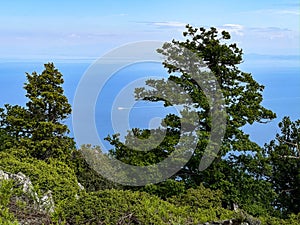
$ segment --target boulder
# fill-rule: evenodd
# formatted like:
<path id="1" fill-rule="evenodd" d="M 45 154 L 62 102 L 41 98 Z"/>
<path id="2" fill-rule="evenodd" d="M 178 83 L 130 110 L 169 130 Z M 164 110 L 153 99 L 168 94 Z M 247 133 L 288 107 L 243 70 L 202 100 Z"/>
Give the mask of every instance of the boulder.
<path id="1" fill-rule="evenodd" d="M 16 174 L 11 173 L 0 170 L 0 180 L 14 180 L 16 183 L 16 187 L 21 187 L 21 189 L 23 193 L 21 196 L 16 196 L 17 200 L 22 200 L 26 202 L 33 202 L 33 208 L 46 213 L 50 213 L 54 212 L 54 207 L 55 209 L 54 202 L 52 196 L 51 191 L 47 191 L 43 196 L 39 198 L 38 194 L 36 192 L 32 183 L 28 177 L 22 173 L 20 172 Z"/>

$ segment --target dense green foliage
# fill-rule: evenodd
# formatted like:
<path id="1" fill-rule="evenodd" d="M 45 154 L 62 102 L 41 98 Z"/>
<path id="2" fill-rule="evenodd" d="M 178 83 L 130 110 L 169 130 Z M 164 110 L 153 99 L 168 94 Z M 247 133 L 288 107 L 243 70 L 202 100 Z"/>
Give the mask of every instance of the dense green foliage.
<path id="1" fill-rule="evenodd" d="M 167 80 L 150 80 L 146 82 L 151 89 L 136 88 L 136 97 L 151 101 L 164 101 L 165 106 L 185 103 L 185 98 L 177 98 L 169 83 L 174 83 L 182 88 L 182 92 L 188 93 L 199 119 L 199 125 L 196 132 L 199 140 L 191 159 L 178 173 L 158 184 L 148 184 L 142 187 L 126 187 L 111 182 L 100 175 L 94 168 L 101 167 L 121 176 L 127 171 L 121 171 L 117 168 L 110 168 L 97 158 L 97 154 L 104 154 L 98 146 L 85 145 L 76 151 L 74 140 L 68 136 L 68 127 L 62 122 L 71 114 L 71 107 L 64 95 L 62 75 L 52 63 L 44 64 L 45 70 L 41 73 L 26 74 L 27 80 L 24 87 L 28 101 L 25 107 L 6 104 L 0 111 L 0 170 L 15 174 L 22 172 L 30 179 L 39 198 L 51 190 L 55 206 L 54 212 L 40 212 L 29 197 L 24 201 L 19 197 L 25 195 L 16 181 L 0 179 L 0 224 L 15 225 L 28 216 L 29 223 L 34 224 L 201 224 L 210 221 L 220 221 L 234 218 L 238 223 L 245 222 L 252 224 L 273 225 L 293 225 L 300 224 L 300 155 L 299 151 L 300 129 L 300 120 L 294 121 L 286 116 L 279 125 L 281 133 L 276 135 L 274 140 L 262 147 L 251 141 L 248 135 L 241 130 L 244 125 L 259 122 L 264 123 L 274 118 L 275 114 L 261 105 L 263 86 L 257 83 L 250 74 L 240 71 L 238 66 L 242 61 L 242 51 L 234 44 L 229 44 L 230 34 L 224 31 L 220 35 L 216 29 L 194 28 L 188 25 L 185 34 L 186 40 L 167 43 L 158 51 L 167 58 L 164 65 L 171 75 Z M 194 127 L 191 121 L 183 121 L 179 116 L 170 114 L 162 121 L 162 129 L 148 130 L 135 129 L 129 131 L 124 144 L 120 140 L 118 134 L 106 138 L 114 147 L 107 156 L 121 160 L 126 163 L 137 166 L 148 166 L 161 161 L 172 153 L 181 136 L 182 122 Z M 213 73 L 222 89 L 227 117 L 227 126 L 220 150 L 212 164 L 204 172 L 199 167 L 199 162 L 209 141 L 209 137 L 212 130 L 210 107 L 205 94 L 184 68 L 178 65 L 184 65 L 181 46 L 197 55 L 201 62 L 194 65 L 202 65 L 204 61 Z M 155 140 L 149 134 L 155 134 L 154 138 L 164 134 L 163 128 L 166 135 L 160 144 L 150 151 L 144 152 L 133 150 L 129 146 L 137 146 L 135 136 L 144 141 L 139 147 L 148 149 Z M 183 108 L 181 114 L 189 114 L 192 108 Z M 216 84 L 211 80 L 212 88 Z M 205 76 L 206 72 L 198 74 Z M 184 130 L 184 135 L 190 131 Z M 238 209 L 232 210 L 238 204 Z"/>
<path id="2" fill-rule="evenodd" d="M 8 141 L 4 141 L 4 145 L 8 147 L 26 147 L 29 154 L 36 158 L 45 160 L 52 157 L 57 158 L 66 158 L 74 148 L 74 141 L 66 135 L 69 131 L 67 126 L 61 122 L 71 114 L 71 106 L 68 102 L 63 90 L 62 85 L 64 81 L 60 72 L 55 67 L 53 63 L 44 64 L 45 70 L 40 74 L 33 72 L 32 74 L 26 73 L 27 81 L 24 87 L 28 101 L 26 107 L 14 106 L 7 104 L 5 106 L 5 110 L 0 110 L 0 125 L 7 135 L 11 137 Z"/>
<path id="3" fill-rule="evenodd" d="M 238 48 L 236 44 L 229 43 L 230 36 L 228 32 L 223 31 L 220 35 L 214 27 L 208 30 L 202 28 L 194 28 L 188 25 L 184 36 L 188 38 L 184 41 L 174 41 L 167 43 L 157 51 L 166 57 L 163 64 L 170 74 L 168 80 L 149 80 L 145 83 L 151 88 L 136 88 L 136 98 L 151 101 L 163 101 L 165 106 L 187 104 L 194 107 L 184 108 L 181 112 L 182 116 L 190 111 L 196 112 L 198 116 L 198 125 L 196 129 L 199 140 L 191 158 L 187 164 L 171 178 L 183 181 L 186 189 L 196 187 L 202 183 L 207 187 L 222 191 L 226 194 L 223 199 L 224 206 L 230 207 L 234 202 L 256 215 L 260 215 L 271 209 L 271 203 L 275 198 L 275 193 L 270 187 L 270 183 L 253 176 L 245 171 L 251 171 L 256 165 L 252 156 L 263 151 L 258 145 L 250 140 L 248 135 L 241 130 L 244 125 L 256 122 L 263 123 L 275 118 L 275 114 L 261 105 L 263 86 L 257 83 L 250 73 L 242 72 L 238 67 L 242 60 L 242 50 Z M 144 140 L 150 135 L 150 130 L 141 130 L 133 129 L 126 137 L 125 146 L 116 135 L 106 138 L 115 147 L 110 151 L 111 156 L 133 165 L 149 165 L 157 163 L 169 156 L 174 150 L 181 135 L 189 135 L 189 131 L 182 131 L 181 126 L 182 122 L 180 117 L 175 115 L 168 115 L 163 121 L 162 126 L 166 131 L 166 136 L 158 146 L 147 152 L 137 151 L 129 147 L 138 145 L 132 135 Z M 210 111 L 214 109 L 208 102 L 207 97 L 197 81 L 203 79 L 209 79 L 206 83 L 207 88 L 215 89 L 215 81 L 220 85 L 224 98 L 223 107 L 227 112 L 226 130 L 221 147 L 211 166 L 203 171 L 198 166 L 207 146 L 212 128 Z M 205 72 L 195 73 L 198 69 L 200 72 L 204 62 L 218 81 L 206 76 Z M 193 65 L 186 63 L 186 49 L 195 54 L 198 61 L 191 57 Z M 171 87 L 175 84 L 181 87 L 181 94 L 174 92 Z M 161 129 L 151 130 L 151 134 L 155 134 L 164 133 Z M 185 97 L 179 98 L 187 93 L 191 100 L 187 101 Z M 152 140 L 145 141 L 145 145 L 150 145 Z M 192 121 L 189 126 L 194 126 Z M 186 148 L 187 152 L 192 150 Z"/>
<path id="4" fill-rule="evenodd" d="M 274 207 L 280 209 L 282 213 L 286 216 L 292 213 L 299 213 L 300 209 L 300 151 L 299 147 L 300 143 L 300 120 L 294 121 L 296 122 L 291 121 L 289 117 L 285 117 L 278 125 L 282 132 L 276 135 L 276 139 L 265 145 L 264 159 L 266 162 L 267 167 L 264 174 L 263 174 L 272 185 L 271 189 L 276 192 L 278 196 L 272 204 Z"/>
<path id="5" fill-rule="evenodd" d="M 13 214 L 9 211 L 9 207 L 8 206 L 10 202 L 10 200 L 15 191 L 12 191 L 13 185 L 14 187 L 14 182 L 11 180 L 0 180 L 0 224 L 5 225 L 17 225 L 18 223 L 15 219 Z"/>
<path id="6" fill-rule="evenodd" d="M 71 224 L 100 224 L 98 223 L 109 224 L 192 224 L 215 220 L 220 220 L 220 218 L 233 217 L 235 212 L 219 208 L 214 209 L 209 201 L 205 201 L 201 204 L 196 206 L 189 206 L 186 201 L 184 205 L 176 204 L 172 204 L 157 197 L 149 194 L 137 191 L 134 192 L 128 191 L 106 190 L 82 195 L 77 201 L 71 202 L 63 202 L 60 209 L 63 213 L 58 213 L 57 217 L 67 217 L 66 221 Z M 207 196 L 206 199 L 212 199 L 211 196 Z M 218 201 L 218 199 L 213 199 L 214 203 Z M 199 196 L 206 194 L 203 191 Z M 182 196 L 183 200 L 186 196 Z"/>
<path id="7" fill-rule="evenodd" d="M 68 160 L 68 162 L 69 166 L 73 169 L 75 173 L 79 183 L 84 186 L 85 190 L 89 192 L 94 191 L 113 188 L 117 189 L 122 187 L 119 185 L 107 180 L 94 170 L 91 166 L 85 159 L 85 155 L 83 154 L 85 147 L 83 146 L 77 151 L 73 151 L 71 156 Z"/>
<path id="8" fill-rule="evenodd" d="M 12 173 L 16 173 L 21 172 L 30 178 L 36 190 L 40 190 L 39 191 L 41 195 L 49 190 L 51 190 L 55 202 L 58 202 L 64 199 L 68 198 L 72 198 L 79 193 L 79 187 L 77 183 L 77 179 L 73 170 L 69 168 L 66 164 L 56 159 L 52 159 L 48 162 L 47 162 L 30 157 L 17 157 L 10 153 L 4 152 L 0 152 L 0 170 Z"/>

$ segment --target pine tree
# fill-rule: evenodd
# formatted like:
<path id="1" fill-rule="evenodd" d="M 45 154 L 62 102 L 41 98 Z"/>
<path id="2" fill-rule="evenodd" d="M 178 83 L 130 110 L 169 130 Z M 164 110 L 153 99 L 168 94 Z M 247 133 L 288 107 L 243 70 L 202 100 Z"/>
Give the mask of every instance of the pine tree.
<path id="1" fill-rule="evenodd" d="M 9 147 L 24 147 L 29 151 L 30 155 L 39 159 L 45 160 L 51 157 L 60 158 L 66 158 L 74 147 L 74 143 L 73 139 L 67 136 L 69 129 L 63 122 L 71 113 L 71 105 L 70 105 L 62 87 L 64 81 L 63 76 L 55 67 L 53 63 L 44 64 L 44 71 L 40 74 L 33 72 L 32 74 L 26 73 L 27 81 L 24 86 L 26 93 L 26 97 L 30 100 L 26 103 L 26 107 L 5 105 L 5 111 L 2 112 L 1 117 L 1 124 L 4 130 L 13 138 L 13 142 L 5 143 Z"/>
<path id="2" fill-rule="evenodd" d="M 216 28 L 207 29 L 203 28 L 197 28 L 187 25 L 187 31 L 183 33 L 186 41 L 178 41 L 174 40 L 170 43 L 165 43 L 162 48 L 157 51 L 165 57 L 163 64 L 170 74 L 167 80 L 147 80 L 146 85 L 151 88 L 136 88 L 136 98 L 154 102 L 162 101 L 165 106 L 176 105 L 180 106 L 185 103 L 187 94 L 189 96 L 188 105 L 193 107 L 188 107 L 181 111 L 181 116 L 192 111 L 197 113 L 199 119 L 196 129 L 199 140 L 196 148 L 189 162 L 174 175 L 171 179 L 184 181 L 187 188 L 194 187 L 202 183 L 206 186 L 229 193 L 226 200 L 229 203 L 239 201 L 241 196 L 245 198 L 252 198 L 251 202 L 264 201 L 264 195 L 268 200 L 273 197 L 270 189 L 258 187 L 256 179 L 247 174 L 247 163 L 252 164 L 252 160 L 242 161 L 245 156 L 244 151 L 260 152 L 261 148 L 249 139 L 249 135 L 243 132 L 242 127 L 247 124 L 260 123 L 266 123 L 276 117 L 275 113 L 263 107 L 261 103 L 263 99 L 262 94 L 264 87 L 254 80 L 251 74 L 240 70 L 239 66 L 243 61 L 243 51 L 234 43 L 229 43 L 230 35 L 227 31 L 218 32 Z M 167 131 L 163 142 L 151 151 L 143 152 L 128 148 L 128 146 L 135 146 L 135 143 L 127 144 L 131 139 L 133 131 L 126 137 L 126 146 L 119 141 L 118 136 L 107 137 L 110 143 L 116 147 L 109 153 L 114 157 L 127 163 L 135 165 L 147 165 L 159 163 L 164 157 L 168 157 L 174 150 L 174 146 L 178 143 L 179 136 L 185 132 L 180 125 L 186 122 L 193 126 L 193 121 L 184 121 L 176 115 L 168 115 L 161 124 Z M 225 109 L 227 114 L 226 120 L 226 131 L 222 141 L 221 147 L 212 164 L 204 172 L 199 167 L 199 163 L 203 156 L 212 131 L 211 107 L 203 89 L 195 79 L 195 75 L 199 76 L 198 80 L 205 81 L 207 86 L 214 88 L 217 82 L 221 89 L 224 99 L 221 108 Z M 203 68 L 204 64 L 217 80 L 207 79 L 207 73 L 203 72 L 198 73 L 197 70 Z M 181 92 L 176 91 L 172 88 L 176 84 Z M 193 53 L 197 58 L 187 54 L 186 50 Z M 245 183 L 237 178 L 242 176 Z M 137 136 L 145 134 L 141 130 Z M 257 191 L 257 197 L 253 196 L 253 192 Z M 266 188 L 270 186 L 262 182 Z M 257 190 L 250 190 L 256 186 Z"/>
<path id="3" fill-rule="evenodd" d="M 300 212 L 300 151 L 299 147 L 300 143 L 300 120 L 293 121 L 288 117 L 284 117 L 282 122 L 279 123 L 279 128 L 281 129 L 281 133 L 276 135 L 276 139 L 265 145 L 265 153 L 266 167 L 265 171 L 269 173 L 264 174 L 266 178 L 272 185 L 272 187 L 278 196 L 273 203 L 274 207 L 280 211 L 285 216 L 291 213 L 295 213 L 296 214 Z"/>

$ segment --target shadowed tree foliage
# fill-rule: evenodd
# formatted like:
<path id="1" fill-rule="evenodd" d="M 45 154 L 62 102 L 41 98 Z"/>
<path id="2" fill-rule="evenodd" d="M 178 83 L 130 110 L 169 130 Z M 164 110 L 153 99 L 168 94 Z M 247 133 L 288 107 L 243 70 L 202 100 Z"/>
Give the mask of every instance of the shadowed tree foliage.
<path id="1" fill-rule="evenodd" d="M 296 214 L 300 212 L 300 152 L 299 148 L 300 142 L 300 120 L 295 121 L 291 121 L 289 117 L 284 117 L 283 120 L 278 124 L 282 132 L 276 135 L 276 139 L 265 145 L 264 157 L 266 162 L 265 169 L 263 174 L 272 185 L 272 187 L 278 196 L 273 203 L 274 207 L 280 211 L 286 216 L 291 213 L 295 213 Z"/>
<path id="2" fill-rule="evenodd" d="M 100 172 L 98 172 L 93 169 L 98 167 L 91 162 L 95 161 L 101 164 L 97 166 L 103 166 L 102 162 L 97 160 L 97 155 L 93 152 L 95 152 L 93 148 L 97 149 L 97 153 L 101 150 L 97 147 L 93 147 L 89 145 L 83 145 L 80 149 L 73 151 L 71 157 L 68 162 L 70 166 L 74 171 L 80 184 L 82 184 L 87 192 L 90 192 L 114 188 L 115 189 L 121 189 L 121 186 L 108 180 L 102 176 Z"/>

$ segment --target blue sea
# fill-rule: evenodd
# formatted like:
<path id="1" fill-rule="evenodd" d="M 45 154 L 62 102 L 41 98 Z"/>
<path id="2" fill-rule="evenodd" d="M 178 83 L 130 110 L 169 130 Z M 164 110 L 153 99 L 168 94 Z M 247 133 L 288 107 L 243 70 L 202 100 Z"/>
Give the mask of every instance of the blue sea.
<path id="1" fill-rule="evenodd" d="M 140 101 L 134 101 L 133 89 L 136 87 L 144 86 L 145 79 L 151 78 L 167 78 L 167 73 L 160 63 L 145 62 L 131 65 L 122 69 L 111 75 L 101 89 L 96 97 L 95 107 L 87 110 L 93 110 L 95 124 L 94 125 L 98 136 L 98 140 L 90 144 L 95 144 L 108 135 L 120 132 L 123 137 L 127 130 L 134 127 L 143 128 L 155 127 L 159 126 L 160 120 L 165 115 L 169 113 L 177 113 L 177 109 L 173 107 L 166 108 L 160 103 L 155 103 Z M 277 118 L 267 124 L 258 124 L 248 125 L 243 128 L 245 132 L 249 133 L 251 139 L 261 145 L 270 141 L 280 131 L 277 125 L 284 116 L 290 116 L 292 120 L 300 119 L 300 61 L 299 56 L 281 57 L 246 55 L 243 63 L 240 67 L 242 71 L 251 73 L 256 81 L 265 86 L 263 94 L 264 99 L 262 105 L 271 110 L 277 114 Z M 0 62 L 0 108 L 8 103 L 12 105 L 20 105 L 24 106 L 26 102 L 25 91 L 23 87 L 26 80 L 25 72 L 31 73 L 35 71 L 39 73 L 43 70 L 43 64 L 47 62 L 7 60 Z M 54 60 L 55 65 L 64 76 L 64 86 L 65 94 L 68 98 L 72 106 L 76 92 L 78 86 L 93 62 L 92 60 Z M 66 121 L 71 131 L 70 135 L 73 136 L 72 116 Z M 89 131 L 84 131 L 80 135 L 90 136 Z M 108 150 L 111 146 L 106 143 L 101 141 Z M 89 100 L 88 90 L 85 99 Z M 98 75 L 101 76 L 101 70 Z"/>

